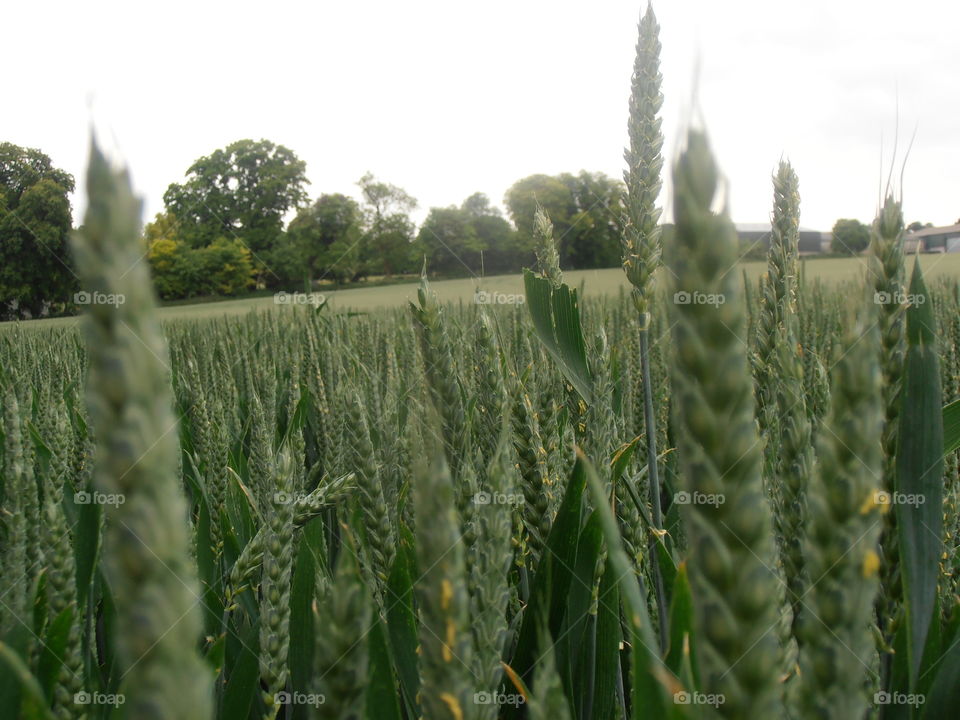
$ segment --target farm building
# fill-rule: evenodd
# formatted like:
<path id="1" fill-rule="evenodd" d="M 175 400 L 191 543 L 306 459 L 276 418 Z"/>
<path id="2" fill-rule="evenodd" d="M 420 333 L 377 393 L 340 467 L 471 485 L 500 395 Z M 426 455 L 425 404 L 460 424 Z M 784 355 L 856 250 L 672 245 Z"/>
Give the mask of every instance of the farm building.
<path id="1" fill-rule="evenodd" d="M 907 234 L 904 239 L 904 252 L 915 252 L 919 244 L 921 252 L 960 252 L 960 224 L 948 226 L 925 228 L 915 232 Z"/>
<path id="2" fill-rule="evenodd" d="M 741 245 L 762 244 L 762 247 L 769 247 L 771 228 L 771 223 L 737 223 L 736 228 Z M 829 249 L 830 234 L 801 227 L 799 234 L 799 254 L 809 254 L 818 253 Z"/>

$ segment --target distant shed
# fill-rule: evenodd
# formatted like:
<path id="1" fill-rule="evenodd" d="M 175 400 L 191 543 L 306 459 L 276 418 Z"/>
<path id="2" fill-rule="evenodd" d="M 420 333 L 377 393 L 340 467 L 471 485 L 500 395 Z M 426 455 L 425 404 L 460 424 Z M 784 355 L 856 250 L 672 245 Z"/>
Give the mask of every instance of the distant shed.
<path id="1" fill-rule="evenodd" d="M 765 248 L 769 247 L 772 228 L 771 223 L 737 223 L 735 227 L 742 247 L 759 246 Z M 824 252 L 824 238 L 829 239 L 829 234 L 801 227 L 799 231 L 799 254 L 812 254 Z"/>
<path id="2" fill-rule="evenodd" d="M 949 253 L 960 252 L 960 224 L 948 226 L 925 228 L 915 232 L 906 234 L 904 240 L 904 252 L 915 252 L 919 244 L 921 252 Z"/>

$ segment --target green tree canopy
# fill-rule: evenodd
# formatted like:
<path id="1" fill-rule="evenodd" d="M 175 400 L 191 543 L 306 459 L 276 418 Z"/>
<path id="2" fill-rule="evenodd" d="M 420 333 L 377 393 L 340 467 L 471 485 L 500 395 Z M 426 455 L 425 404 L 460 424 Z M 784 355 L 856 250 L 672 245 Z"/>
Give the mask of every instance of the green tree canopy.
<path id="1" fill-rule="evenodd" d="M 42 180 L 50 180 L 71 193 L 75 188 L 74 176 L 53 166 L 51 159 L 41 150 L 21 147 L 5 141 L 0 146 L 0 190 L 3 194 L 4 205 L 7 209 L 16 208 L 24 192 Z"/>
<path id="2" fill-rule="evenodd" d="M 485 193 L 477 192 L 468 197 L 461 205 L 461 209 L 473 217 L 484 217 L 489 216 L 502 217 L 500 210 L 492 204 L 489 198 Z"/>
<path id="3" fill-rule="evenodd" d="M 870 230 L 868 226 L 855 219 L 839 219 L 835 224 L 832 231 L 831 249 L 834 253 L 846 255 L 855 255 L 860 253 L 868 247 L 870 240 Z"/>
<path id="4" fill-rule="evenodd" d="M 266 140 L 254 141 L 246 138 L 199 159 L 188 168 L 185 182 L 171 184 L 163 196 L 167 210 L 176 219 L 179 238 L 194 248 L 206 247 L 219 237 L 238 239 L 256 255 L 267 252 L 282 235 L 284 215 L 305 202 L 306 166 L 291 150 Z"/>
<path id="5" fill-rule="evenodd" d="M 362 242 L 360 261 L 360 273 L 366 275 L 391 275 L 409 272 L 415 269 L 416 261 L 413 243 L 415 226 L 409 214 L 417 207 L 417 200 L 401 188 L 378 180 L 368 172 L 358 182 L 364 201 L 363 209 L 366 229 Z"/>
<path id="6" fill-rule="evenodd" d="M 485 249 L 475 229 L 472 216 L 461 208 L 452 206 L 445 208 L 432 208 L 419 231 L 417 241 L 418 251 L 426 257 L 427 266 L 430 271 L 445 274 L 480 274 L 480 252 Z"/>
<path id="7" fill-rule="evenodd" d="M 379 275 L 388 276 L 413 272 L 416 268 L 417 262 L 412 242 L 414 238 L 415 225 L 408 215 L 401 213 L 395 213 L 384 218 L 366 231 L 362 244 L 360 263 L 360 274 L 365 275 Z"/>
<path id="8" fill-rule="evenodd" d="M 516 233 L 484 193 L 475 193 L 465 200 L 460 207 L 432 208 L 418 234 L 416 246 L 417 257 L 426 257 L 429 271 L 448 275 L 481 274 L 492 274 L 520 270 L 522 254 L 516 246 Z"/>
<path id="9" fill-rule="evenodd" d="M 73 223 L 68 195 L 75 187 L 73 176 L 55 167 L 49 157 L 39 150 L 26 148 L 5 142 L 0 144 L 0 316 L 20 316 L 26 312 L 35 317 L 50 306 L 69 303 L 77 286 L 67 240 Z"/>
<path id="10" fill-rule="evenodd" d="M 357 183 L 361 190 L 367 209 L 372 215 L 374 220 L 398 213 L 410 213 L 418 207 L 417 200 L 400 187 L 377 180 L 369 171 Z"/>
<path id="11" fill-rule="evenodd" d="M 155 219 L 145 225 L 143 232 L 143 237 L 145 244 L 148 248 L 160 239 L 177 240 L 179 236 L 178 229 L 178 223 L 174 215 L 169 212 L 156 213 Z"/>
<path id="12" fill-rule="evenodd" d="M 288 231 L 290 242 L 300 255 L 302 266 L 311 277 L 332 278 L 341 282 L 352 280 L 359 271 L 360 245 L 364 230 L 362 210 L 355 199 L 340 193 L 322 194 L 312 205 L 301 210 L 289 226 Z"/>
<path id="13" fill-rule="evenodd" d="M 537 201 L 544 208 L 553 223 L 557 236 L 562 236 L 569 227 L 569 219 L 573 209 L 573 200 L 569 188 L 560 178 L 543 174 L 535 174 L 519 180 L 506 191 L 504 203 L 518 232 L 518 241 L 532 252 L 533 244 L 533 224 Z"/>
<path id="14" fill-rule="evenodd" d="M 532 260 L 532 254 L 526 255 L 519 246 L 516 232 L 497 207 L 493 206 L 487 196 L 482 193 L 475 193 L 465 200 L 461 209 L 468 214 L 473 229 L 483 249 L 483 270 L 486 275 L 511 272 L 519 272 L 524 265 L 529 265 Z"/>
<path id="15" fill-rule="evenodd" d="M 571 267 L 579 269 L 617 267 L 622 261 L 620 239 L 623 231 L 622 220 L 624 213 L 622 201 L 625 190 L 623 183 L 604 174 L 582 171 L 576 175 L 563 173 L 560 177 L 570 190 L 575 212 L 570 216 L 571 237 L 567 247 L 568 253 L 566 260 Z"/>
<path id="16" fill-rule="evenodd" d="M 505 203 L 518 232 L 518 247 L 525 252 L 533 247 L 533 219 L 537 201 L 543 206 L 553 224 L 562 266 L 574 268 L 612 267 L 619 265 L 623 183 L 603 174 L 583 171 L 575 175 L 566 173 L 556 176 L 538 174 L 519 180 L 505 194 Z"/>
<path id="17" fill-rule="evenodd" d="M 254 283 L 254 268 L 249 251 L 236 240 L 222 237 L 204 248 L 192 248 L 181 241 L 160 236 L 150 246 L 147 255 L 156 289 L 162 299 L 175 299 L 201 296 L 234 295 L 250 290 Z"/>

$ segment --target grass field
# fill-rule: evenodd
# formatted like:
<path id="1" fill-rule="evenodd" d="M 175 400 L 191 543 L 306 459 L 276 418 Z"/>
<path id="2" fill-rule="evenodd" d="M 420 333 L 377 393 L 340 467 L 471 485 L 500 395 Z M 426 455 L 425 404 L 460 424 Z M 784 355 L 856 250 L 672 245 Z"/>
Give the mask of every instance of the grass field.
<path id="1" fill-rule="evenodd" d="M 416 299 L 417 284 L 406 283 L 366 288 L 355 288 L 325 293 L 331 308 L 364 312 L 380 308 L 390 308 Z M 187 319 L 192 320 L 241 315 L 251 311 L 283 307 L 276 304 L 271 296 L 162 307 L 159 312 L 163 320 Z M 442 301 L 471 302 L 478 287 L 492 293 L 515 294 L 524 291 L 521 275 L 506 275 L 477 279 L 444 280 L 430 283 Z M 806 281 L 820 280 L 831 285 L 860 278 L 866 267 L 866 258 L 818 258 L 802 262 Z M 619 268 L 597 270 L 571 271 L 565 273 L 565 279 L 573 287 L 583 286 L 584 296 L 617 295 L 627 284 L 623 271 Z M 960 278 L 960 254 L 945 255 L 923 255 L 921 261 L 927 278 L 945 276 Z M 744 269 L 753 281 L 766 271 L 766 262 L 753 261 L 740 264 L 732 270 L 739 273 Z M 33 326 L 49 327 L 77 324 L 79 317 L 35 320 L 26 324 Z M 907 259 L 907 269 L 912 269 L 913 259 Z M 5 322 L 0 327 L 13 325 Z"/>

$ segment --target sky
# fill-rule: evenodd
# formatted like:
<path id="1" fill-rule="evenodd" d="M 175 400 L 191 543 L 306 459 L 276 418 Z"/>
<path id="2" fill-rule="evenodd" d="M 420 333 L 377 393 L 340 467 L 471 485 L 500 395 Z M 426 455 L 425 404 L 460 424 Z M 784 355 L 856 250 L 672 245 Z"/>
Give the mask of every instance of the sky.
<path id="1" fill-rule="evenodd" d="M 357 181 L 366 171 L 403 188 L 419 200 L 418 221 L 434 206 L 457 205 L 478 190 L 502 206 L 503 193 L 517 180 L 530 174 L 591 171 L 622 177 L 629 90 L 639 17 L 647 0 L 489 0 L 483 3 L 432 0 L 327 2 L 170 0 L 158 2 L 11 2 L 4 8 L 4 83 L 0 140 L 41 149 L 79 181 L 72 207 L 79 223 L 90 127 L 130 168 L 136 190 L 144 199 L 146 221 L 163 209 L 162 194 L 196 159 L 241 138 L 267 139 L 290 148 L 306 163 L 310 198 L 332 191 L 358 195 Z M 728 204 L 735 222 L 766 222 L 772 203 L 771 176 L 781 158 L 790 159 L 800 178 L 802 226 L 826 232 L 842 216 L 871 221 L 892 170 L 894 191 L 902 192 L 906 220 L 950 225 L 960 217 L 960 46 L 960 5 L 937 0 L 891 1 L 660 0 L 653 3 L 661 26 L 665 183 L 661 201 L 670 215 L 669 170 L 685 128 L 696 123 L 706 128 L 727 183 Z"/>

